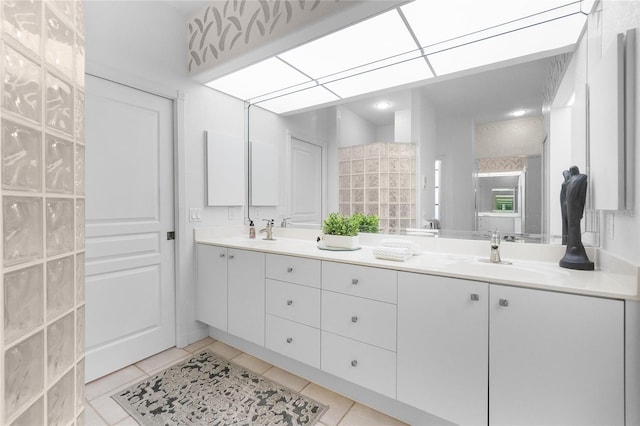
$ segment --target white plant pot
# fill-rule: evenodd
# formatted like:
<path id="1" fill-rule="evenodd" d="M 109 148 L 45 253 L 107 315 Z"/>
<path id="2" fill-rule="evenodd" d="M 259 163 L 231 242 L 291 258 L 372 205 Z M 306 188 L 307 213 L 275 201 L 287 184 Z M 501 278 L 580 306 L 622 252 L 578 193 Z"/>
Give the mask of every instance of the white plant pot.
<path id="1" fill-rule="evenodd" d="M 323 242 L 326 247 L 337 248 L 354 249 L 359 248 L 359 235 L 353 236 L 331 235 L 325 234 L 323 237 Z"/>

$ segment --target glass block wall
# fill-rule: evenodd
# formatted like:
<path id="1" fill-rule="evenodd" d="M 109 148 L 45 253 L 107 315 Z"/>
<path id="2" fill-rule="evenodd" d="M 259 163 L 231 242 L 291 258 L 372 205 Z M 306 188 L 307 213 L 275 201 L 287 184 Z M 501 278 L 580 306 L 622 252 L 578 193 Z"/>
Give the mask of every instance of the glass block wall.
<path id="1" fill-rule="evenodd" d="M 350 215 L 357 212 L 377 215 L 380 219 L 380 232 L 397 233 L 401 229 L 416 227 L 416 189 L 415 185 L 416 153 L 415 144 L 405 143 L 390 143 L 381 142 L 370 144 L 339 148 L 339 213 Z"/>
<path id="2" fill-rule="evenodd" d="M 4 238 L 1 248 L 2 289 L 0 293 L 1 325 L 0 330 L 0 425 L 67 425 L 82 422 L 84 391 L 84 48 L 84 6 L 82 1 L 0 0 L 1 44 L 1 92 L 0 125 L 2 214 L 0 235 Z"/>

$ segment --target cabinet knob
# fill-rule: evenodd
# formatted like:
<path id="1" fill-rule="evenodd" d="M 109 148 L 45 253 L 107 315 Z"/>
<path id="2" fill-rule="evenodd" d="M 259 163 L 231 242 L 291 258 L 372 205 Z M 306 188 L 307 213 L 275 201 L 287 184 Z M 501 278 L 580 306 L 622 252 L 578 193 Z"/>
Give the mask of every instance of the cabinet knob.
<path id="1" fill-rule="evenodd" d="M 287 302 L 286 302 L 288 306 L 291 306 L 293 304 L 293 300 L 287 300 Z"/>
<path id="2" fill-rule="evenodd" d="M 357 285 L 359 280 L 354 278 L 353 280 L 352 278 L 352 285 Z"/>
<path id="3" fill-rule="evenodd" d="M 357 367 L 358 361 L 356 360 L 352 360 L 351 362 L 351 366 L 353 367 Z"/>
<path id="4" fill-rule="evenodd" d="M 229 255 L 229 257 L 228 255 L 229 259 L 234 259 L 234 255 Z"/>
<path id="5" fill-rule="evenodd" d="M 478 301 L 480 300 L 479 295 L 479 294 L 472 293 L 470 296 L 470 300 L 473 301 Z"/>
<path id="6" fill-rule="evenodd" d="M 509 301 L 506 299 L 499 299 L 499 306 L 506 307 L 510 306 L 509 305 Z"/>
<path id="7" fill-rule="evenodd" d="M 292 271 L 293 273 L 293 268 L 292 267 L 288 267 L 287 270 L 287 272 L 291 273 Z"/>
<path id="8" fill-rule="evenodd" d="M 290 337 L 289 336 L 286 340 L 287 343 L 292 343 L 293 339 Z"/>
<path id="9" fill-rule="evenodd" d="M 225 256 L 225 254 L 224 253 L 220 253 L 219 256 L 220 258 L 224 258 Z"/>
<path id="10" fill-rule="evenodd" d="M 356 316 L 352 316 L 351 319 L 352 322 L 355 323 L 358 321 L 358 317 Z"/>

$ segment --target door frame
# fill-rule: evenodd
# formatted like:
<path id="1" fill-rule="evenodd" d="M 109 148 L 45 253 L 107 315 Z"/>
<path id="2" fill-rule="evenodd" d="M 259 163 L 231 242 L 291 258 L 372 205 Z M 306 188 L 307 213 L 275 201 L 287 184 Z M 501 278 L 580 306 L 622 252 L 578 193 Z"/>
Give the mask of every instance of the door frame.
<path id="1" fill-rule="evenodd" d="M 189 299 L 187 291 L 181 283 L 188 282 L 188 264 L 183 265 L 182 258 L 189 250 L 184 237 L 187 233 L 187 214 L 179 207 L 186 204 L 186 168 L 185 127 L 185 93 L 179 90 L 172 94 L 165 90 L 156 87 L 150 86 L 148 81 L 124 76 L 120 73 L 96 64 L 87 62 L 85 74 L 156 96 L 164 98 L 172 102 L 173 136 L 173 152 L 174 220 L 173 229 L 176 234 L 174 249 L 174 269 L 175 319 L 175 347 L 186 347 L 190 342 L 187 303 Z"/>
<path id="2" fill-rule="evenodd" d="M 306 143 L 319 147 L 321 150 L 321 218 L 320 226 L 322 222 L 327 216 L 328 212 L 328 185 L 327 181 L 328 173 L 328 143 L 318 138 L 303 134 L 299 132 L 286 129 L 285 134 L 285 213 L 285 217 L 290 217 L 292 208 L 291 191 L 291 177 L 292 173 L 291 166 L 291 157 L 292 139 L 294 138 Z"/>

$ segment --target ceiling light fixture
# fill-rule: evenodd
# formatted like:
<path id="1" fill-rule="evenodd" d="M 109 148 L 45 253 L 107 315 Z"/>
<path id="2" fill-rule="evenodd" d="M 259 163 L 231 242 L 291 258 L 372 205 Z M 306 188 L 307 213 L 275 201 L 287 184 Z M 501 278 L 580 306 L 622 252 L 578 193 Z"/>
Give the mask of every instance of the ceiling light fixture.
<path id="1" fill-rule="evenodd" d="M 522 110 L 516 110 L 511 113 L 512 116 L 515 117 L 520 117 L 524 115 L 525 115 L 526 111 L 521 109 Z"/>
<path id="2" fill-rule="evenodd" d="M 387 101 L 380 101 L 375 104 L 375 108 L 381 110 L 385 110 L 391 107 L 391 103 Z"/>

